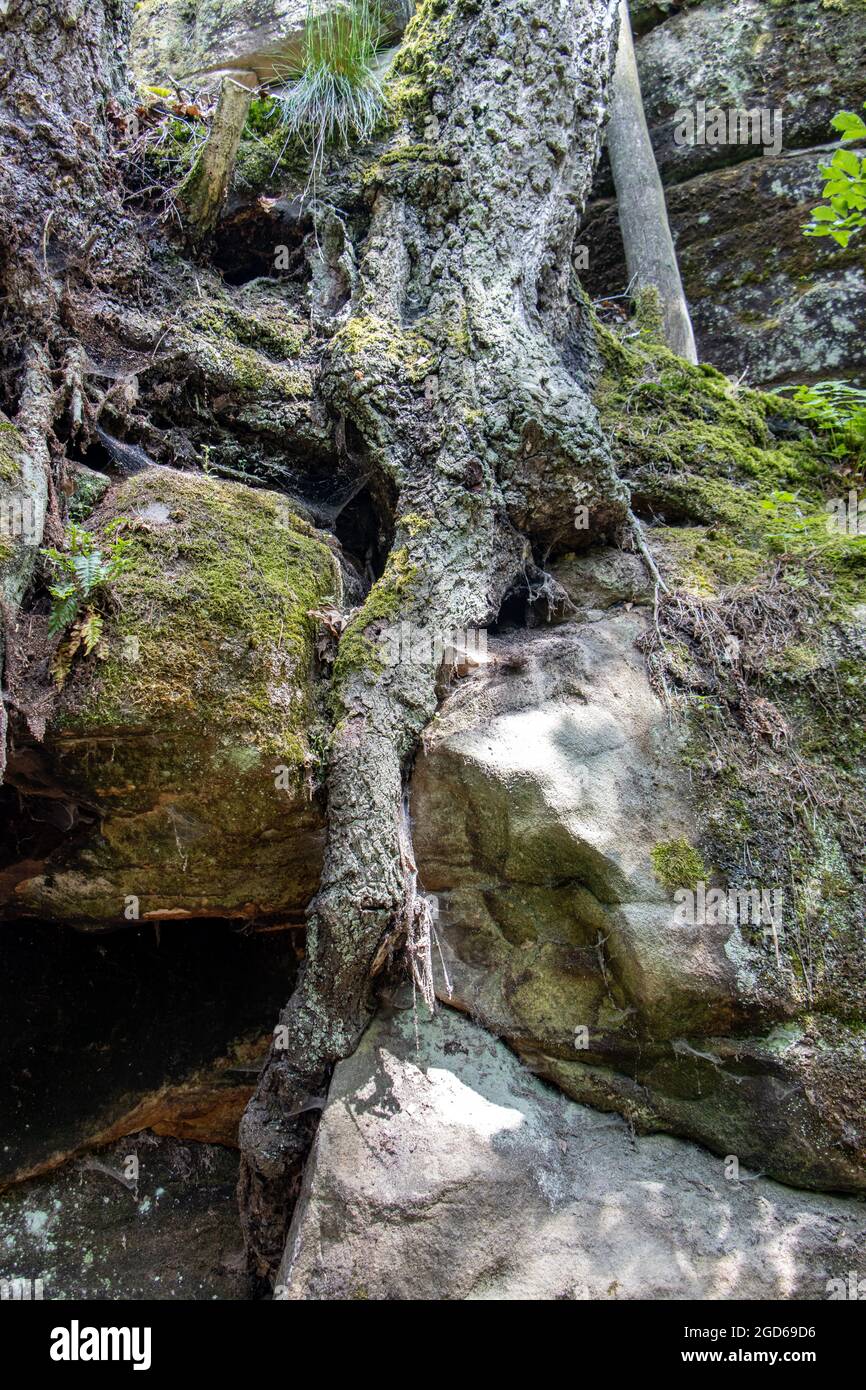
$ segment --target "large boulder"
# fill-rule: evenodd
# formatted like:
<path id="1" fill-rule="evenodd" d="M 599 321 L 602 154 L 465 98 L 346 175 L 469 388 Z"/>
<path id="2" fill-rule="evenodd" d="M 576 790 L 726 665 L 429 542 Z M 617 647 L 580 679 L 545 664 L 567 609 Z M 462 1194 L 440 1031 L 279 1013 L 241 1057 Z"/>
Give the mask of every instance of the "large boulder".
<path id="1" fill-rule="evenodd" d="M 835 137 L 829 122 L 838 109 L 860 110 L 866 97 L 861 55 L 866 37 L 866 9 L 856 0 L 825 5 L 819 0 L 707 0 L 697 3 L 634 4 L 637 61 L 652 144 L 664 183 L 670 220 L 701 357 L 733 375 L 764 384 L 828 377 L 861 376 L 866 368 L 861 324 L 866 303 L 866 245 L 855 237 L 845 252 L 831 240 L 805 239 L 801 228 L 823 192 L 819 169 Z M 596 299 L 623 292 L 628 282 L 608 164 L 603 161 L 581 240 L 589 255 L 579 268 L 587 291 Z M 699 101 L 727 112 L 756 109 L 780 114 L 783 153 L 765 154 L 762 146 L 727 138 L 719 143 L 691 142 L 675 118 L 678 112 L 696 112 Z"/>
<path id="2" fill-rule="evenodd" d="M 115 604 L 99 653 L 75 662 L 41 744 L 19 728 L 6 779 L 26 810 L 0 875 L 2 913 L 87 925 L 173 918 L 299 918 L 317 885 L 323 842 L 322 814 L 315 800 L 317 706 L 314 679 L 314 620 L 307 615 L 339 591 L 335 554 L 278 494 L 164 468 L 153 467 L 113 486 L 87 525 L 107 543 L 106 527 L 126 517 L 130 565 L 114 585 Z"/>
<path id="3" fill-rule="evenodd" d="M 855 238 L 844 252 L 832 239 L 805 239 L 802 228 L 824 187 L 819 168 L 829 155 L 808 151 L 792 156 L 753 160 L 701 175 L 666 189 L 668 211 L 701 358 L 738 377 L 745 373 L 751 382 L 770 383 L 828 376 L 862 375 L 866 370 L 866 344 L 861 326 L 866 316 L 866 247 Z M 627 276 L 615 201 L 600 199 L 593 205 L 580 238 L 589 250 L 589 267 L 583 282 L 595 298 L 625 285 Z"/>
<path id="4" fill-rule="evenodd" d="M 412 784 L 414 840 L 422 883 L 436 898 L 443 963 L 439 994 L 509 1041 L 530 1064 L 581 1101 L 626 1113 L 637 1125 L 685 1134 L 795 1184 L 851 1190 L 866 1189 L 866 1128 L 858 1101 L 866 1074 L 866 1047 L 855 1023 L 813 1017 L 814 1002 L 800 980 L 796 896 L 788 892 L 781 921 L 682 920 L 682 892 L 743 886 L 734 869 L 724 873 L 703 855 L 685 724 L 670 718 L 650 684 L 639 642 L 652 622 L 631 567 L 594 552 L 563 563 L 557 573 L 573 596 L 578 621 L 491 638 L 488 663 L 452 691 L 428 731 Z M 737 810 L 728 808 L 729 833 L 741 839 Z"/>
<path id="5" fill-rule="evenodd" d="M 698 173 L 761 154 L 757 146 L 726 141 L 721 144 L 677 142 L 674 114 L 703 100 L 709 108 L 781 111 L 784 149 L 790 150 L 823 143 L 833 136 L 828 122 L 839 109 L 861 109 L 866 96 L 862 57 L 866 18 L 859 0 L 829 7 L 820 0 L 797 0 L 780 5 L 771 0 L 706 0 L 701 4 L 676 13 L 641 39 L 636 49 L 646 117 L 664 183 L 678 183 Z"/>
<path id="6" fill-rule="evenodd" d="M 716 1159 L 692 1144 L 663 1136 L 635 1138 L 625 1123 L 558 1096 L 529 1073 L 509 1050 L 471 1022 L 446 1010 L 430 1021 L 404 1014 L 373 1024 L 353 1057 L 337 1066 L 275 1288 L 277 1299 L 513 1300 L 522 1299 L 824 1299 L 861 1266 L 866 1252 L 866 1213 L 860 1201 L 793 1191 Z"/>

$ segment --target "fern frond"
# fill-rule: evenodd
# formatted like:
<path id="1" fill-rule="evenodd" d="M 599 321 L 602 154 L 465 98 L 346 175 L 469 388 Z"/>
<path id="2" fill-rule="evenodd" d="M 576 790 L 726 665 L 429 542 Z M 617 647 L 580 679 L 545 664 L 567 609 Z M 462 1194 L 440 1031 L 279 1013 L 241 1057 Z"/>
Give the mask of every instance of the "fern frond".
<path id="1" fill-rule="evenodd" d="M 78 553 L 73 555 L 73 565 L 81 597 L 86 600 L 90 595 L 106 578 L 105 567 L 100 550 L 96 549 L 85 553 Z"/>
<path id="2" fill-rule="evenodd" d="M 88 609 L 79 625 L 85 655 L 89 656 L 101 640 L 103 629 L 103 618 L 94 609 Z"/>

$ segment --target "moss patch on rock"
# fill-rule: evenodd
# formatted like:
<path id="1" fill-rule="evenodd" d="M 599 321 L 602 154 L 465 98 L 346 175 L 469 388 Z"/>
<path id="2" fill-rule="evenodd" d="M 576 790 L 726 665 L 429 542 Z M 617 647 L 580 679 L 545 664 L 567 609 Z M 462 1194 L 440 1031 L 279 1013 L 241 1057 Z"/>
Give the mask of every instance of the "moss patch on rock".
<path id="1" fill-rule="evenodd" d="M 321 850 L 321 815 L 310 799 L 316 753 L 313 735 L 320 713 L 314 678 L 313 623 L 307 613 L 333 597 L 337 580 L 332 552 L 278 495 L 166 469 L 152 469 L 128 479 L 112 491 L 90 523 L 97 535 L 113 518 L 129 517 L 130 567 L 114 585 L 116 611 L 106 624 L 104 659 L 77 664 L 49 730 L 47 744 L 59 785 L 101 810 L 100 833 L 19 889 L 23 907 L 53 917 L 90 920 L 122 917 L 130 895 L 139 916 L 251 916 L 301 910 L 315 887 Z"/>
<path id="2" fill-rule="evenodd" d="M 741 928 L 744 940 L 764 954 L 762 985 L 769 999 L 782 985 L 793 1009 L 812 1009 L 846 1024 L 861 1017 L 866 967 L 862 923 L 866 860 L 856 827 L 866 818 L 866 788 L 861 731 L 866 725 L 866 536 L 834 523 L 834 502 L 862 491 L 866 460 L 854 451 L 840 458 L 831 437 L 818 431 L 788 400 L 742 387 L 708 366 L 691 367 L 644 334 L 626 344 L 600 329 L 599 409 L 639 515 L 673 596 L 660 598 L 661 644 L 650 640 L 652 674 L 683 713 L 689 733 L 685 753 L 696 797 L 696 841 L 719 881 L 735 888 L 781 889 L 785 902 L 783 926 L 775 939 L 754 926 Z M 653 856 L 662 881 L 672 883 L 667 853 Z M 676 868 L 677 887 L 690 879 Z"/>
<path id="3" fill-rule="evenodd" d="M 683 838 L 657 844 L 651 852 L 652 865 L 655 873 L 661 883 L 672 891 L 682 888 L 694 889 L 699 881 L 706 881 L 708 874 L 700 853 Z"/>

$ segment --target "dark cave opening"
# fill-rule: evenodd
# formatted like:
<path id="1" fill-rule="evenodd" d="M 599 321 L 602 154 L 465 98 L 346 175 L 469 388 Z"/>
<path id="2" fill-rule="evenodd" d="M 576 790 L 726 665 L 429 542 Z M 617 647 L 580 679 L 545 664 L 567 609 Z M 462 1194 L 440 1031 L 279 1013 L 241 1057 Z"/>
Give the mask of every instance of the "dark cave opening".
<path id="1" fill-rule="evenodd" d="M 490 636 L 499 636 L 522 629 L 532 629 L 541 627 L 554 620 L 560 611 L 553 601 L 548 577 L 543 571 L 532 568 L 524 572 L 508 589 L 503 596 L 495 622 L 489 626 Z"/>
<path id="2" fill-rule="evenodd" d="M 215 238 L 212 260 L 228 284 L 239 287 L 257 278 L 285 280 L 300 284 L 306 283 L 311 277 L 305 247 L 306 237 L 314 230 L 310 214 L 304 211 L 300 200 L 291 201 L 261 198 L 251 205 L 242 207 L 221 222 Z"/>
<path id="3" fill-rule="evenodd" d="M 220 921 L 136 922 L 110 932 L 77 930 L 51 923 L 18 920 L 5 922 L 0 933 L 0 1102 L 0 1185 L 17 1173 L 46 1164 L 55 1153 L 70 1152 L 117 1124 L 144 1098 L 171 1087 L 192 1087 L 188 1099 L 161 1108 L 191 1138 L 208 1105 L 222 1125 L 221 1110 L 233 1117 L 242 1102 L 236 1089 L 251 1090 L 276 1014 L 293 988 L 302 933 L 292 929 L 256 932 L 248 925 Z"/>
<path id="4" fill-rule="evenodd" d="M 394 536 L 393 513 L 393 499 L 383 497 L 381 490 L 367 483 L 343 507 L 336 518 L 333 529 L 347 559 L 364 579 L 367 587 L 383 574 Z"/>

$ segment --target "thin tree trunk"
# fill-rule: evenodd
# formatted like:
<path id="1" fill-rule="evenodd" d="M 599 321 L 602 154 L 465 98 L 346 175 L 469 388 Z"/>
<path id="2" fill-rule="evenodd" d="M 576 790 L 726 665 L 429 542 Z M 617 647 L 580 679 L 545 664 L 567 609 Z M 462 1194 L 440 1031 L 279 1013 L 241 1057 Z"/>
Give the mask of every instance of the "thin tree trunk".
<path id="1" fill-rule="evenodd" d="M 694 335 L 671 233 L 664 194 L 645 117 L 627 0 L 621 0 L 617 57 L 607 138 L 630 285 L 636 290 L 655 286 L 659 294 L 665 342 L 672 350 L 694 364 L 698 359 Z"/>
<path id="2" fill-rule="evenodd" d="M 211 129 L 203 147 L 177 192 L 177 201 L 194 240 L 201 241 L 216 227 L 232 174 L 239 145 L 254 93 L 254 77 L 242 80 L 231 77 L 224 78 L 221 84 L 219 100 Z"/>
<path id="3" fill-rule="evenodd" d="M 368 173 L 374 205 L 348 321 L 331 344 L 322 384 L 333 409 L 352 421 L 369 446 L 371 467 L 398 491 L 396 536 L 388 570 L 342 639 L 334 679 L 337 714 L 328 787 L 328 843 L 321 886 L 309 923 L 307 964 L 242 1124 L 241 1207 L 253 1268 L 272 1275 L 282 1255 L 291 1205 L 313 1122 L 303 1106 L 326 1089 L 331 1065 L 352 1050 L 374 1007 L 374 980 L 384 963 L 404 949 L 424 993 L 430 915 L 417 889 L 404 807 L 405 784 L 420 737 L 436 708 L 437 658 L 382 664 L 375 652 L 395 646 L 402 623 L 417 636 L 490 623 L 507 588 L 536 554 L 575 543 L 575 509 L 588 504 L 594 535 L 616 527 L 627 516 L 627 501 L 585 390 L 564 363 L 588 366 L 590 327 L 569 313 L 569 253 L 594 170 L 612 60 L 617 0 L 564 0 L 541 15 L 534 0 L 477 0 L 449 5 L 427 3 L 406 36 L 407 53 L 420 24 L 434 25 L 437 84 L 417 119 L 425 149 L 387 155 Z"/>

